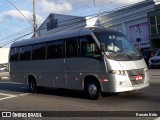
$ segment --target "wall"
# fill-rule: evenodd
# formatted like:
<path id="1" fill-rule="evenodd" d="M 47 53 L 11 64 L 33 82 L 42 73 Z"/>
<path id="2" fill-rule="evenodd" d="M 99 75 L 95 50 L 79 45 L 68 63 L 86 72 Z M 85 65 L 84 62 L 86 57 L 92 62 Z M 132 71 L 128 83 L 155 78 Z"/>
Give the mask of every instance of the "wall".
<path id="1" fill-rule="evenodd" d="M 101 16 L 97 18 L 87 17 L 88 18 L 75 16 L 57 14 L 53 14 L 51 13 L 40 27 L 38 31 L 39 36 L 51 34 L 53 34 L 64 31 L 69 30 L 73 30 L 77 28 L 88 26 L 99 26 L 97 25 L 103 26 L 109 28 L 115 29 L 121 31 L 125 34 L 126 34 L 128 39 L 130 40 L 136 45 L 140 46 L 140 47 L 145 49 L 150 47 L 149 36 L 148 20 L 147 13 L 154 10 L 154 5 L 155 5 L 154 1 L 148 0 L 149 1 L 145 1 L 116 11 L 114 11 L 108 14 Z M 141 36 L 138 41 L 138 32 L 139 31 L 134 30 L 138 27 L 135 26 L 139 26 L 140 31 L 139 32 L 139 37 Z M 134 36 L 137 37 L 137 38 L 134 38 Z"/>
<path id="2" fill-rule="evenodd" d="M 93 17 L 83 17 L 67 15 L 59 14 L 55 14 L 51 13 L 42 24 L 39 28 L 37 32 L 39 37 L 40 36 L 51 34 L 55 34 L 59 32 L 71 30 L 75 30 L 75 29 L 87 26 L 95 26 L 99 25 L 99 22 L 97 18 Z"/>
<path id="3" fill-rule="evenodd" d="M 135 45 L 140 45 L 141 48 L 148 48 L 150 47 L 149 40 L 149 33 L 148 22 L 147 13 L 153 10 L 154 10 L 154 4 L 156 4 L 152 1 L 145 1 L 131 6 L 127 8 L 124 8 L 109 14 L 107 14 L 103 16 L 99 17 L 101 27 L 102 26 L 103 26 L 114 29 L 119 30 L 125 34 L 126 34 L 128 39 L 132 41 Z M 136 33 L 136 26 L 139 26 L 140 31 L 139 32 L 140 33 L 139 36 L 138 35 L 138 30 Z M 139 37 L 141 36 L 141 37 L 138 41 L 138 37 Z M 137 37 L 137 39 L 135 38 L 133 37 Z"/>
<path id="4" fill-rule="evenodd" d="M 160 4 L 156 4 L 155 6 L 155 10 L 154 10 L 150 12 L 148 12 L 148 17 L 149 25 L 149 29 L 150 33 L 149 31 L 150 39 L 151 47 L 154 48 L 160 48 Z"/>
<path id="5" fill-rule="evenodd" d="M 9 52 L 9 48 L 0 48 L 0 64 L 8 63 L 8 58 Z"/>
<path id="6" fill-rule="evenodd" d="M 132 43 L 136 45 L 140 45 L 141 48 L 148 48 L 150 47 L 149 40 L 149 33 L 148 22 L 147 17 L 143 17 L 145 18 L 142 18 L 129 22 L 126 23 L 126 27 L 127 31 L 128 39 L 131 40 Z"/>

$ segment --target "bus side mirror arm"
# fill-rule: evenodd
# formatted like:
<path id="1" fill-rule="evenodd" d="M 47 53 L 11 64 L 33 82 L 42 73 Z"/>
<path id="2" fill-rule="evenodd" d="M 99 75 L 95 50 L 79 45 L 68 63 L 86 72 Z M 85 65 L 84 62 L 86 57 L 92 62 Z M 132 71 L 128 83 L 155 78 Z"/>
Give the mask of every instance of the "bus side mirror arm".
<path id="1" fill-rule="evenodd" d="M 105 54 L 105 44 L 104 43 L 100 43 L 100 51 L 102 55 L 100 61 L 100 62 L 104 62 L 104 59 L 103 58 Z"/>
<path id="2" fill-rule="evenodd" d="M 105 50 L 105 44 L 104 43 L 100 43 L 100 52 L 104 54 Z"/>

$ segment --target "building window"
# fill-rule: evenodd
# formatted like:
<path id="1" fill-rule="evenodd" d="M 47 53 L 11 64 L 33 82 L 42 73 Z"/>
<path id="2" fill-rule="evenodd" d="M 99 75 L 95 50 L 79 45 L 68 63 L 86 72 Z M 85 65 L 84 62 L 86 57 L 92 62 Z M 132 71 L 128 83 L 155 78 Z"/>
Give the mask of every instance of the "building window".
<path id="1" fill-rule="evenodd" d="M 157 24 L 160 24 L 160 15 L 156 16 L 157 20 Z"/>
<path id="2" fill-rule="evenodd" d="M 160 34 L 160 15 L 156 15 L 158 16 L 154 16 L 149 18 L 150 24 L 150 31 L 151 35 L 153 35 Z"/>
<path id="3" fill-rule="evenodd" d="M 151 26 L 151 35 L 157 34 L 157 31 L 156 26 Z"/>
<path id="4" fill-rule="evenodd" d="M 45 59 L 45 55 L 46 43 L 39 43 L 41 44 L 37 44 L 33 45 L 32 58 L 34 60 L 38 60 Z"/>
<path id="5" fill-rule="evenodd" d="M 159 15 L 155 17 L 157 18 L 157 24 L 158 34 L 160 34 L 160 15 Z"/>
<path id="6" fill-rule="evenodd" d="M 157 34 L 156 21 L 155 17 L 156 18 L 154 15 L 153 17 L 151 17 L 149 18 L 150 24 L 150 28 L 151 32 L 150 30 L 151 35 L 153 35 Z"/>
<path id="7" fill-rule="evenodd" d="M 154 15 L 153 17 L 148 18 L 150 19 L 150 25 L 156 25 L 156 20 Z"/>

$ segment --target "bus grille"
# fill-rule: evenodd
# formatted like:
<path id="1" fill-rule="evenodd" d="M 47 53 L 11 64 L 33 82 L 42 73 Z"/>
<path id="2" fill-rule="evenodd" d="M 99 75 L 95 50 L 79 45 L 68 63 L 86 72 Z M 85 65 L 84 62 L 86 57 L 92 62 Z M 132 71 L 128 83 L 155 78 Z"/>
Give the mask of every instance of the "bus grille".
<path id="1" fill-rule="evenodd" d="M 145 76 L 144 73 L 144 69 L 136 69 L 132 70 L 128 70 L 127 73 L 133 86 L 136 85 L 140 85 L 144 83 Z"/>

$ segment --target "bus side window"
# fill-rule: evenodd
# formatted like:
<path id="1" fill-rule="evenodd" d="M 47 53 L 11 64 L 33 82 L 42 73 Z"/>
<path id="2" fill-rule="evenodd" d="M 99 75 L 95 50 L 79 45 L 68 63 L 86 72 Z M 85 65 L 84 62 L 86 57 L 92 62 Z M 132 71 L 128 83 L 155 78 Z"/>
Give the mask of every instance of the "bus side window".
<path id="1" fill-rule="evenodd" d="M 19 48 L 11 48 L 10 57 L 10 61 L 18 61 L 19 52 Z"/>
<path id="2" fill-rule="evenodd" d="M 87 36 L 83 37 L 80 37 L 80 54 L 81 56 L 90 57 L 99 57 L 100 53 L 100 51 L 97 45 L 91 36 Z"/>
<path id="3" fill-rule="evenodd" d="M 45 53 L 46 47 L 46 43 L 42 43 L 38 44 L 34 44 L 33 46 L 32 57 L 33 60 L 38 60 L 45 59 Z"/>
<path id="4" fill-rule="evenodd" d="M 77 51 L 78 51 L 77 39 L 75 38 L 70 38 L 73 40 L 68 39 L 67 41 L 66 39 L 66 57 L 76 57 L 78 53 Z"/>
<path id="5" fill-rule="evenodd" d="M 19 59 L 21 61 L 26 60 L 30 60 L 31 58 L 31 52 L 32 46 L 30 45 L 31 46 L 26 46 L 20 47 L 19 52 L 20 50 L 20 54 Z"/>
<path id="6" fill-rule="evenodd" d="M 64 57 L 63 56 L 63 41 L 55 41 L 57 42 L 53 41 L 48 43 L 47 44 L 47 59 L 60 58 Z"/>

